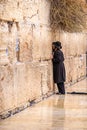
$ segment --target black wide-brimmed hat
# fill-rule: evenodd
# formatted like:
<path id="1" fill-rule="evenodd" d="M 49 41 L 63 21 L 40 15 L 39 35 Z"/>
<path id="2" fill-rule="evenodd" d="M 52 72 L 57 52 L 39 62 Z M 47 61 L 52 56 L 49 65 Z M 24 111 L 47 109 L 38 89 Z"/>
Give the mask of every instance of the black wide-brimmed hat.
<path id="1" fill-rule="evenodd" d="M 55 47 L 59 47 L 62 48 L 61 43 L 62 42 L 57 41 L 55 42 L 53 42 L 53 44 Z"/>

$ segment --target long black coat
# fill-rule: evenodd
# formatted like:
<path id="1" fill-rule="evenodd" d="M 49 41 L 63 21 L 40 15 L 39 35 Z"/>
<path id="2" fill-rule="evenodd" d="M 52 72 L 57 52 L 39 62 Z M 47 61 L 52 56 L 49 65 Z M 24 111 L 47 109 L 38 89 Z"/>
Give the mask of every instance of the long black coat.
<path id="1" fill-rule="evenodd" d="M 65 67 L 63 61 L 64 63 L 64 56 L 62 51 L 60 50 L 56 50 L 55 52 L 54 50 L 53 58 L 52 62 L 53 60 L 53 73 L 54 83 L 58 83 L 65 82 L 66 76 L 65 71 Z"/>

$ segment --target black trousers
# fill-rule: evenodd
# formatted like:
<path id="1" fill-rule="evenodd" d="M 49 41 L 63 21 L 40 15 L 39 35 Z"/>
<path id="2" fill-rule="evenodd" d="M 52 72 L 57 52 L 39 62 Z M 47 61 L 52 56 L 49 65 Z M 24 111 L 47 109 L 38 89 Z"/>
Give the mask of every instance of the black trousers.
<path id="1" fill-rule="evenodd" d="M 60 82 L 62 83 L 57 83 L 57 85 L 59 93 L 64 94 L 65 94 L 65 89 L 64 82 Z"/>

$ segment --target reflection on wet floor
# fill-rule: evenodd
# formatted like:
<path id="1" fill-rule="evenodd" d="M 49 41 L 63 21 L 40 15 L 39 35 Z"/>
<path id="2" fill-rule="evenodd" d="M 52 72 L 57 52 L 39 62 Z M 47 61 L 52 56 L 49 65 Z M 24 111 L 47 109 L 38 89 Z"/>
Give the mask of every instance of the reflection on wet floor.
<path id="1" fill-rule="evenodd" d="M 0 130 L 87 130 L 87 95 L 73 95 L 68 94 L 64 95 L 54 95 L 31 107 L 23 111 L 22 112 L 0 122 Z M 78 83 L 70 88 L 66 90 L 70 92 L 73 90 L 74 91 L 87 90 L 87 79 L 84 80 Z"/>

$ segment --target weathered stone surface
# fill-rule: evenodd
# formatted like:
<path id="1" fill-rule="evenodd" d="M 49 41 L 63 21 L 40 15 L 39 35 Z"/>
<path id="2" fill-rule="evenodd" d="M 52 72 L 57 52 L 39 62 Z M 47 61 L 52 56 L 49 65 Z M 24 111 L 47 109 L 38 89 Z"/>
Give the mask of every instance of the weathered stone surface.
<path id="1" fill-rule="evenodd" d="M 16 101 L 17 99 L 17 105 L 26 101 L 30 99 L 34 99 L 41 95 L 41 91 L 40 87 L 41 83 L 41 76 L 40 69 L 37 63 L 24 64 L 24 63 L 22 64 L 18 63 L 20 64 L 16 64 L 15 69 L 15 93 L 17 90 L 17 97 L 16 96 L 15 94 L 15 98 L 17 98 Z"/>
<path id="2" fill-rule="evenodd" d="M 6 66 L 0 66 L 0 111 L 3 111 L 10 108 L 11 106 L 11 108 L 14 107 L 14 92 L 13 94 L 14 90 L 14 80 L 13 67 L 10 65 Z"/>
<path id="3" fill-rule="evenodd" d="M 11 116 L 12 115 L 8 112 L 6 112 L 6 113 L 0 116 L 1 119 L 5 119 Z"/>
<path id="4" fill-rule="evenodd" d="M 60 36 L 59 33 L 59 31 L 57 35 L 56 33 L 56 40 L 60 40 L 62 43 L 63 50 L 65 58 L 66 75 L 66 83 L 71 82 L 75 82 L 80 78 L 85 76 L 86 74 L 86 53 L 87 47 L 86 38 L 86 34 L 84 33 L 68 33 L 60 32 Z"/>
<path id="5" fill-rule="evenodd" d="M 10 114 L 18 112 L 24 109 L 30 105 L 33 100 L 36 103 L 49 96 L 52 94 L 54 90 L 53 85 L 53 75 L 51 58 L 52 48 L 52 42 L 56 40 L 60 40 L 62 42 L 63 50 L 65 56 L 66 78 L 67 76 L 66 84 L 69 83 L 73 83 L 77 81 L 86 75 L 86 56 L 85 54 L 87 50 L 86 35 L 83 33 L 66 33 L 59 31 L 56 34 L 52 32 L 49 26 L 49 11 L 50 5 L 48 1 L 44 0 L 25 0 L 27 1 L 19 0 L 14 0 L 16 1 L 9 0 L 5 0 L 5 2 L 2 1 L 0 4 L 0 113 L 6 112 L 7 116 L 3 115 L 3 119 L 6 116 L 6 117 L 10 116 L 8 112 L 10 110 Z"/>

